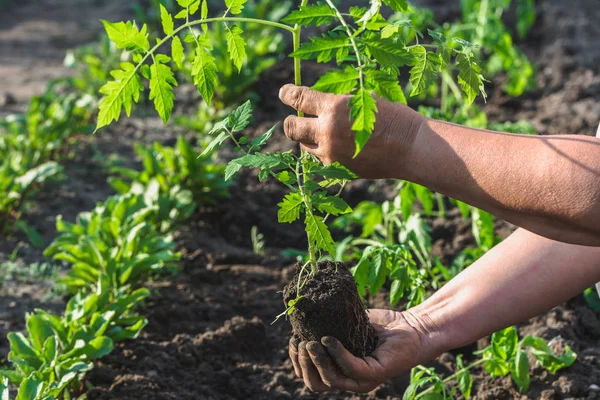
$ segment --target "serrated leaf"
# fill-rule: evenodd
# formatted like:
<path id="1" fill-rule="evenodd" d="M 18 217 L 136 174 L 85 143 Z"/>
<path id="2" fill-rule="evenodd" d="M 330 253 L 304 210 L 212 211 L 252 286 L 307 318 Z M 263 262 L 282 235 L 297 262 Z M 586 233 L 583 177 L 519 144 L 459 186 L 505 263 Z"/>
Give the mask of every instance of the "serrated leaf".
<path id="1" fill-rule="evenodd" d="M 323 92 L 326 92 L 336 94 L 345 94 L 350 93 L 357 87 L 360 72 L 351 66 L 346 66 L 344 70 L 333 70 L 321 76 L 319 80 L 313 85 L 312 89 Z"/>
<path id="2" fill-rule="evenodd" d="M 210 105 L 215 92 L 215 88 L 217 84 L 218 80 L 217 68 L 215 58 L 207 51 L 205 47 L 201 45 L 196 48 L 195 56 L 192 65 L 192 75 L 194 79 L 194 84 L 196 85 L 207 104 Z"/>
<path id="3" fill-rule="evenodd" d="M 225 119 L 216 123 L 215 124 L 212 129 L 207 133 L 210 135 L 214 135 L 228 130 L 228 118 Z"/>
<path id="4" fill-rule="evenodd" d="M 242 38 L 243 30 L 236 25 L 234 25 L 227 31 L 226 35 L 228 51 L 231 59 L 236 67 L 240 72 L 246 57 L 246 41 Z"/>
<path id="5" fill-rule="evenodd" d="M 228 118 L 228 125 L 232 132 L 239 132 L 245 129 L 250 123 L 252 116 L 253 111 L 251 102 L 248 100 L 243 104 L 233 111 Z"/>
<path id="6" fill-rule="evenodd" d="M 380 64 L 385 67 L 400 67 L 410 65 L 413 61 L 413 55 L 407 50 L 396 43 L 391 39 L 387 39 L 374 37 L 370 37 L 362 40 L 371 54 L 377 61 Z"/>
<path id="7" fill-rule="evenodd" d="M 147 26 L 144 24 L 141 30 L 138 29 L 136 24 L 132 21 L 113 23 L 105 20 L 101 20 L 104 26 L 109 39 L 116 44 L 117 48 L 121 49 L 125 49 L 129 51 L 148 51 L 150 47 L 147 30 Z"/>
<path id="8" fill-rule="evenodd" d="M 382 0 L 370 0 L 370 7 L 367 11 L 357 22 L 357 24 L 360 24 L 365 25 L 378 15 L 382 5 Z"/>
<path id="9" fill-rule="evenodd" d="M 336 15 L 335 10 L 330 7 L 326 4 L 319 2 L 320 3 L 309 5 L 301 6 L 299 10 L 294 11 L 282 20 L 282 22 L 293 25 L 297 24 L 304 27 L 312 26 L 329 25 L 331 24 Z"/>
<path id="10" fill-rule="evenodd" d="M 282 168 L 286 166 L 283 155 L 280 153 L 256 153 L 254 154 L 248 154 L 241 157 L 237 158 L 232 161 L 244 167 L 253 168 L 263 167 L 268 168 Z"/>
<path id="11" fill-rule="evenodd" d="M 346 34 L 333 32 L 335 33 L 324 34 L 322 37 L 310 37 L 311 42 L 306 42 L 290 55 L 290 57 L 297 58 L 304 60 L 316 60 L 321 63 L 326 63 L 330 61 L 335 57 L 339 59 L 338 54 L 340 51 L 346 55 L 351 44 L 350 40 Z"/>
<path id="12" fill-rule="evenodd" d="M 225 0 L 225 2 L 226 6 L 233 15 L 240 14 L 242 11 L 247 0 Z"/>
<path id="13" fill-rule="evenodd" d="M 311 246 L 317 250 L 324 250 L 333 256 L 335 253 L 334 242 L 330 232 L 322 217 L 313 215 L 312 213 L 307 213 L 305 221 L 306 228 Z"/>
<path id="14" fill-rule="evenodd" d="M 358 176 L 338 162 L 336 162 L 326 165 L 319 166 L 310 170 L 310 173 L 326 178 L 330 178 L 344 180 L 350 180 L 357 179 Z"/>
<path id="15" fill-rule="evenodd" d="M 162 25 L 164 33 L 167 35 L 172 35 L 174 30 L 174 23 L 172 15 L 168 12 L 164 5 L 160 4 L 161 20 Z"/>
<path id="16" fill-rule="evenodd" d="M 291 193 L 286 195 L 281 203 L 278 204 L 279 208 L 278 215 L 278 221 L 281 223 L 290 223 L 295 221 L 300 218 L 300 214 L 303 208 L 303 198 L 301 194 L 297 193 Z"/>
<path id="17" fill-rule="evenodd" d="M 376 102 L 370 92 L 365 89 L 361 89 L 350 100 L 349 105 L 351 108 L 351 117 L 353 120 L 352 130 L 356 132 L 355 142 L 356 144 L 356 151 L 354 156 L 356 157 L 364 147 L 374 129 L 376 119 L 377 107 Z"/>
<path id="18" fill-rule="evenodd" d="M 183 69 L 183 62 L 185 57 L 184 50 L 182 43 L 179 37 L 175 36 L 172 40 L 172 58 L 179 69 Z"/>
<path id="19" fill-rule="evenodd" d="M 428 52 L 423 46 L 417 46 L 409 50 L 415 59 L 414 60 L 415 65 L 410 72 L 410 80 L 412 87 L 411 96 L 417 96 L 425 92 L 433 82 L 437 79 L 437 75 L 440 65 L 439 56 L 432 52 Z"/>
<path id="20" fill-rule="evenodd" d="M 256 138 L 252 140 L 251 145 L 249 150 L 250 152 L 260 150 L 260 148 L 266 144 L 266 143 L 271 137 L 277 127 L 277 123 L 268 131 Z"/>
<path id="21" fill-rule="evenodd" d="M 175 97 L 173 93 L 173 86 L 177 86 L 177 82 L 174 76 L 173 72 L 169 66 L 161 63 L 156 58 L 156 62 L 151 67 L 150 92 L 150 101 L 154 100 L 155 107 L 159 115 L 165 124 L 169 121 L 174 104 Z"/>
<path id="22" fill-rule="evenodd" d="M 226 182 L 242 168 L 242 167 L 243 166 L 235 162 L 235 160 L 231 160 L 233 161 L 229 162 L 225 170 L 225 176 L 224 178 Z"/>
<path id="23" fill-rule="evenodd" d="M 389 101 L 394 102 L 398 102 L 403 104 L 407 104 L 407 100 L 398 80 L 398 78 L 393 75 L 391 75 L 384 71 L 375 71 L 371 70 L 366 72 L 367 81 L 374 89 L 377 96 L 384 98 Z"/>
<path id="24" fill-rule="evenodd" d="M 112 71 L 111 74 L 115 80 L 107 82 L 99 91 L 106 96 L 102 100 L 99 106 L 99 112 L 96 130 L 108 125 L 113 121 L 118 121 L 122 110 L 124 108 L 128 117 L 131 113 L 133 102 L 137 103 L 140 97 L 140 93 L 144 90 L 141 79 L 137 73 L 134 65 L 130 63 L 121 63 L 121 69 Z"/>
<path id="25" fill-rule="evenodd" d="M 339 197 L 335 196 L 325 196 L 321 193 L 312 197 L 312 201 L 319 211 L 336 216 L 337 216 L 349 213 L 353 210 L 344 200 Z"/>
<path id="26" fill-rule="evenodd" d="M 211 141 L 211 142 L 205 149 L 201 154 L 200 157 L 201 157 L 212 152 L 217 146 L 219 146 L 225 141 L 229 138 L 229 136 L 228 132 L 221 132 L 216 138 Z"/>
<path id="27" fill-rule="evenodd" d="M 208 18 L 209 9 L 208 8 L 208 0 L 202 0 L 201 13 L 201 19 L 205 19 Z M 208 25 L 206 24 L 202 24 L 201 28 L 205 33 L 208 32 Z"/>
<path id="28" fill-rule="evenodd" d="M 485 100 L 486 94 L 483 81 L 482 69 L 476 62 L 473 56 L 469 54 L 461 53 L 457 57 L 457 66 L 459 71 L 458 78 L 458 82 L 462 88 L 466 96 L 466 103 L 471 105 L 480 92 L 483 96 Z"/>
<path id="29" fill-rule="evenodd" d="M 409 3 L 405 0 L 383 0 L 385 4 L 393 9 L 394 11 L 399 12 L 406 12 L 410 11 Z"/>
<path id="30" fill-rule="evenodd" d="M 189 7 L 189 14 L 191 15 L 195 14 L 198 10 L 200 6 L 200 0 L 195 0 Z"/>
<path id="31" fill-rule="evenodd" d="M 198 0 L 177 0 L 177 3 L 183 8 L 187 8 L 195 2 Z"/>

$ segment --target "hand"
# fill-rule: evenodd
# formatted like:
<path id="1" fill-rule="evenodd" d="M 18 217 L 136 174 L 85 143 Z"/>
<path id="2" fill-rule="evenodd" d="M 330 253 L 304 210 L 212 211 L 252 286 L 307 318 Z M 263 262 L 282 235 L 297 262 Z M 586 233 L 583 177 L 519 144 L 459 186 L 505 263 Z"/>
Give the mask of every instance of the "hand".
<path id="1" fill-rule="evenodd" d="M 375 129 L 371 137 L 357 158 L 353 158 L 355 151 L 354 133 L 351 129 L 352 124 L 348 104 L 350 96 L 327 94 L 292 85 L 285 85 L 280 92 L 280 99 L 286 104 L 309 115 L 313 115 L 318 118 L 302 118 L 292 115 L 285 120 L 284 129 L 286 136 L 295 141 L 300 142 L 304 150 L 315 155 L 325 164 L 338 161 L 363 178 L 377 179 L 401 177 L 407 155 L 410 151 L 415 138 L 422 123 L 426 118 L 403 104 L 390 102 L 380 99 L 377 103 L 378 111 Z"/>
<path id="2" fill-rule="evenodd" d="M 353 356 L 337 339 L 330 337 L 323 337 L 320 343 L 315 341 L 309 342 L 294 343 L 294 338 L 290 341 L 289 354 L 293 364 L 296 375 L 304 380 L 307 387 L 315 392 L 323 392 L 335 390 L 358 392 L 362 393 L 371 391 L 387 380 L 429 359 L 426 350 L 429 346 L 424 343 L 427 334 L 421 333 L 423 325 L 409 312 L 400 313 L 389 310 L 381 310 L 371 309 L 368 313 L 371 322 L 379 333 L 379 342 L 377 347 L 371 355 L 363 359 Z"/>

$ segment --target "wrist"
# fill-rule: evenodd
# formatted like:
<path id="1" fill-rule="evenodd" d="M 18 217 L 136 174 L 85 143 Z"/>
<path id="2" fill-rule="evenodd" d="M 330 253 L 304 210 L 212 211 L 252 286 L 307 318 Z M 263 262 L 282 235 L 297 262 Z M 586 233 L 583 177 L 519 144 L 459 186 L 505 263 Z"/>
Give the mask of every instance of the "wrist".
<path id="1" fill-rule="evenodd" d="M 404 312 L 405 319 L 417 332 L 421 341 L 421 355 L 423 362 L 431 360 L 436 358 L 447 351 L 457 347 L 458 338 L 454 337 L 453 331 L 447 318 L 448 302 L 433 302 L 427 299 L 427 301 Z"/>

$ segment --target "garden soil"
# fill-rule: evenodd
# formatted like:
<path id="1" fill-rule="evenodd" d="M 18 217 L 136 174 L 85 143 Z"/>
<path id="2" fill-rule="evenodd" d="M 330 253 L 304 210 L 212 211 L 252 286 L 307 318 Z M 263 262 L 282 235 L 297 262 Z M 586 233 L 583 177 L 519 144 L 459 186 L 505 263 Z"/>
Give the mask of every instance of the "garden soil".
<path id="1" fill-rule="evenodd" d="M 114 352 L 98 362 L 88 381 L 96 387 L 89 392 L 89 400 L 130 399 L 266 399 L 316 398 L 295 375 L 286 351 L 291 331 L 288 321 L 270 322 L 283 311 L 282 290 L 295 274 L 295 259 L 281 256 L 281 249 L 301 248 L 305 238 L 300 224 L 278 225 L 275 209 L 284 192 L 273 182 L 259 183 L 252 172 L 243 172 L 231 188 L 231 196 L 213 208 L 203 208 L 175 235 L 183 256 L 180 275 L 162 278 L 150 284 L 153 294 L 143 311 L 151 321 L 139 339 L 118 344 Z M 600 8 L 597 0 L 537 0 L 540 17 L 529 38 L 519 45 L 536 65 L 538 88 L 518 100 L 506 96 L 492 86 L 485 110 L 493 121 L 530 120 L 540 132 L 594 135 L 600 119 Z M 121 1 L 38 0 L 26 1 L 0 10 L 0 93 L 6 101 L 0 101 L 0 115 L 21 110 L 30 95 L 41 93 L 47 79 L 69 73 L 61 66 L 65 49 L 92 40 L 101 29 L 97 18 L 118 19 L 131 17 L 131 8 Z M 600 318 L 579 297 L 519 326 L 520 335 L 535 334 L 551 342 L 552 348 L 560 352 L 567 344 L 579 354 L 576 364 L 554 376 L 535 366 L 529 395 L 521 396 L 508 378 L 492 379 L 475 369 L 474 397 L 478 399 L 600 399 Z M 191 138 L 193 134 L 177 127 L 163 128 L 159 119 L 141 108 L 135 118 L 125 120 L 91 139 L 83 139 L 73 160 L 66 164 L 67 181 L 44 190 L 28 215 L 28 222 L 37 227 L 48 242 L 55 236 L 54 215 L 63 214 L 68 221 L 113 193 L 105 180 L 109 154 L 118 153 L 126 166 L 135 166 L 132 145 L 135 141 L 173 143 L 178 134 Z M 0 299 L 0 355 L 7 354 L 6 332 L 23 327 L 23 312 L 38 307 L 59 307 L 60 299 L 46 304 L 41 301 L 44 287 L 30 286 L 25 290 L 3 287 Z M 255 89 L 260 97 L 255 136 L 263 132 L 291 112 L 276 99 L 279 86 L 292 81 L 291 62 L 285 61 L 260 79 Z M 457 210 L 451 210 L 446 220 L 432 220 L 434 253 L 447 263 L 464 248 L 474 245 L 469 223 L 461 219 Z M 343 194 L 352 205 L 363 199 L 383 200 L 394 196 L 393 183 L 384 181 L 371 184 L 357 180 Z M 369 394 L 330 393 L 319 397 L 330 399 L 400 399 L 409 379 L 404 375 L 391 380 Z M 20 247 L 16 259 L 21 264 L 44 260 L 40 250 L 27 246 L 24 236 L 0 237 L 0 262 L 7 260 L 14 247 Z M 440 20 L 458 16 L 457 1 L 428 0 L 415 3 L 432 7 Z M 267 256 L 257 256 L 252 252 L 250 230 L 254 225 L 266 236 Z M 451 373 L 458 350 L 444 355 L 430 364 L 442 372 Z M 192 109 L 197 96 L 181 87 L 187 96 L 178 105 L 181 113 Z M 268 150 L 292 149 L 279 130 Z M 308 64 L 303 72 L 309 85 L 324 67 Z M 385 292 L 370 300 L 370 307 L 388 307 Z M 487 345 L 487 338 L 463 350 L 467 353 Z M 503 234 L 509 234 L 511 227 L 501 223 L 497 226 Z"/>

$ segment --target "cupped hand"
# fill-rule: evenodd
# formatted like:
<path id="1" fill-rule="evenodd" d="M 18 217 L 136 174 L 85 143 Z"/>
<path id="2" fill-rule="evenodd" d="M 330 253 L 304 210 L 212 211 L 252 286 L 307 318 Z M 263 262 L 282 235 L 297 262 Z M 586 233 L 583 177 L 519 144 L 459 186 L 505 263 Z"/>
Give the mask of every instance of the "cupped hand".
<path id="1" fill-rule="evenodd" d="M 358 392 L 362 393 L 371 391 L 387 380 L 406 371 L 427 359 L 424 349 L 424 338 L 420 330 L 420 325 L 411 314 L 384 310 L 370 309 L 368 313 L 371 322 L 379 333 L 379 340 L 376 350 L 370 355 L 363 359 L 354 356 L 336 339 L 332 337 L 323 337 L 320 343 L 315 341 L 295 343 L 293 337 L 289 345 L 289 355 L 292 361 L 296 375 L 304 380 L 307 387 L 315 392 L 323 392 L 335 390 Z"/>
<path id="2" fill-rule="evenodd" d="M 286 136 L 302 145 L 304 150 L 315 155 L 326 165 L 338 161 L 365 179 L 402 178 L 403 163 L 411 149 L 415 138 L 422 123 L 426 118 L 405 105 L 379 99 L 377 103 L 378 111 L 375 129 L 366 145 L 359 155 L 355 158 L 355 132 L 351 130 L 352 125 L 348 103 L 351 96 L 328 94 L 293 85 L 285 85 L 280 92 L 282 102 L 314 118 L 291 116 L 285 120 L 284 129 Z"/>

